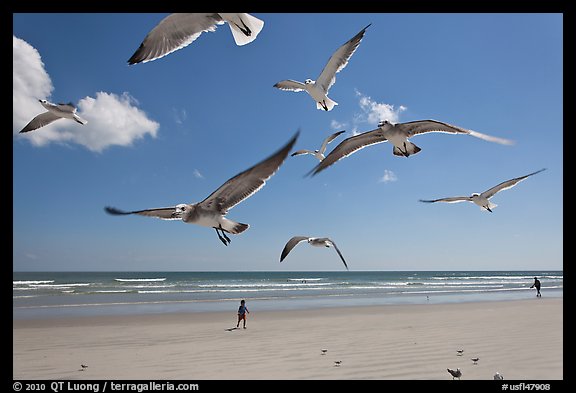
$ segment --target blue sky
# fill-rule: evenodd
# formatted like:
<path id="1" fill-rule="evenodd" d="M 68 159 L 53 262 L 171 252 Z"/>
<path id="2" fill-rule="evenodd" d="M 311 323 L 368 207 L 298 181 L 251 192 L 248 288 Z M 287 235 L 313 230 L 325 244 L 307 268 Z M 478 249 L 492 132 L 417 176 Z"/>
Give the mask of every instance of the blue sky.
<path id="1" fill-rule="evenodd" d="M 344 269 L 335 251 L 300 245 L 280 264 L 279 257 L 286 241 L 294 235 L 330 237 L 337 243 L 352 270 L 486 270 L 563 269 L 563 14 L 515 13 L 420 14 L 352 13 L 307 14 L 251 13 L 266 23 L 255 42 L 237 47 L 227 25 L 203 34 L 188 46 L 156 61 L 128 66 L 127 61 L 150 30 L 168 14 L 127 13 L 41 14 L 13 14 L 13 270 L 21 271 L 82 270 L 287 271 Z M 328 146 L 328 152 L 346 137 L 373 129 L 384 117 L 394 122 L 434 119 L 517 142 L 510 147 L 467 136 L 428 133 L 412 139 L 423 151 L 408 158 L 394 156 L 388 142 L 368 147 L 340 161 L 312 178 L 304 175 L 318 163 L 313 156 L 289 157 L 262 190 L 229 211 L 228 218 L 251 225 L 244 233 L 231 236 L 233 242 L 225 248 L 211 228 L 138 216 L 109 216 L 102 209 L 108 205 L 128 210 L 162 207 L 201 201 L 228 179 L 274 153 L 300 129 L 295 149 L 316 149 L 327 135 L 339 130 L 347 131 Z M 281 91 L 272 86 L 282 79 L 316 79 L 333 51 L 371 22 L 363 41 L 345 69 L 338 73 L 328 96 L 340 104 L 329 112 L 319 111 L 307 93 Z M 422 204 L 418 200 L 471 194 L 543 168 L 548 169 L 491 198 L 498 206 L 491 214 L 472 204 Z M 41 97 L 54 102 L 74 102 L 87 126 L 63 119 L 28 134 L 17 134 L 35 115 L 45 111 L 37 101 Z"/>

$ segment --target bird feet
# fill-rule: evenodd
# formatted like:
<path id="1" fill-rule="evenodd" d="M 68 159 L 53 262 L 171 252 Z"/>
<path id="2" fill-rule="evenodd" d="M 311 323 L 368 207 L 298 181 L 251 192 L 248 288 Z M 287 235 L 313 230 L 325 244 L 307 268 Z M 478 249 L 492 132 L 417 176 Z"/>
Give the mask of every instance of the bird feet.
<path id="1" fill-rule="evenodd" d="M 231 240 L 225 233 L 221 225 L 220 224 L 218 228 L 214 227 L 215 230 L 221 242 L 226 246 L 229 244 L 230 244 Z"/>

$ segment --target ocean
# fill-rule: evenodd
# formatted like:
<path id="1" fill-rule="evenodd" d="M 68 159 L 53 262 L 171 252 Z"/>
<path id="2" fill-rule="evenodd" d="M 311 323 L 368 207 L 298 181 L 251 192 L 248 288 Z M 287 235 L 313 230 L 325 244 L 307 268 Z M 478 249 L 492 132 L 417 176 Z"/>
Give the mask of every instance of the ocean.
<path id="1" fill-rule="evenodd" d="M 245 299 L 250 311 L 300 309 L 322 307 L 359 306 L 393 304 L 415 304 L 510 300 L 534 298 L 537 292 L 530 288 L 536 276 L 541 282 L 542 297 L 563 297 L 563 271 L 370 271 L 344 272 L 13 272 L 13 319 L 76 316 L 116 315 L 180 312 L 227 311 L 235 313 L 241 299 Z"/>

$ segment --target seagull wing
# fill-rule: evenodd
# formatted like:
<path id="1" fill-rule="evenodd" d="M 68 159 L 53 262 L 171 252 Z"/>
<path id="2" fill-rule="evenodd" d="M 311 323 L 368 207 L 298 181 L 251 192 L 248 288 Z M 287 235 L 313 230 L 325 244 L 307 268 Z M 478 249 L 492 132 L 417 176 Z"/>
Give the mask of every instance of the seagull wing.
<path id="1" fill-rule="evenodd" d="M 338 248 L 335 242 L 330 239 L 327 238 L 326 240 L 333 246 L 336 251 L 343 262 L 347 270 L 349 270 L 346 262 L 342 254 Z"/>
<path id="2" fill-rule="evenodd" d="M 293 80 L 283 80 L 273 85 L 273 87 L 283 90 L 297 92 L 306 90 L 306 85 L 303 83 Z"/>
<path id="3" fill-rule="evenodd" d="M 359 150 L 371 145 L 387 141 L 381 129 L 377 127 L 377 129 L 356 135 L 348 138 L 344 140 L 338 145 L 314 168 L 307 174 L 315 175 L 341 159 L 350 155 Z"/>
<path id="4" fill-rule="evenodd" d="M 281 254 L 280 261 L 281 263 L 285 258 L 296 245 L 305 240 L 309 239 L 309 237 L 301 236 L 294 236 L 287 242 Z"/>
<path id="5" fill-rule="evenodd" d="M 177 50 L 185 47 L 198 38 L 203 32 L 210 31 L 215 31 L 217 25 L 224 23 L 220 15 L 216 13 L 173 13 L 166 17 L 155 27 L 149 32 L 139 47 L 128 61 L 130 65 L 138 63 L 151 61 L 165 56 Z"/>
<path id="6" fill-rule="evenodd" d="M 170 207 L 150 209 L 141 210 L 133 211 L 125 211 L 112 207 L 105 207 L 105 211 L 109 214 L 114 215 L 126 215 L 135 214 L 144 216 L 153 217 L 159 218 L 165 220 L 177 220 L 182 218 L 175 215 L 176 211 L 176 207 Z"/>
<path id="7" fill-rule="evenodd" d="M 299 150 L 292 153 L 291 156 L 294 156 L 306 154 L 314 154 L 314 152 L 313 151 L 302 149 L 304 150 Z"/>
<path id="8" fill-rule="evenodd" d="M 49 124 L 56 120 L 63 118 L 53 113 L 48 111 L 38 115 L 29 122 L 19 133 L 25 133 L 40 128 Z"/>
<path id="9" fill-rule="evenodd" d="M 330 58 L 317 80 L 316 84 L 322 87 L 326 93 L 335 82 L 335 75 L 348 65 L 349 60 L 358 47 L 364 35 L 366 30 L 370 25 L 370 24 L 357 34 L 338 49 Z"/>
<path id="10" fill-rule="evenodd" d="M 482 196 L 488 199 L 495 195 L 497 192 L 511 188 L 515 186 L 516 184 L 530 176 L 534 175 L 541 172 L 545 170 L 546 168 L 541 169 L 541 170 L 531 173 L 527 175 L 512 179 L 501 183 L 497 185 L 482 193 L 481 196 Z"/>
<path id="11" fill-rule="evenodd" d="M 324 140 L 322 145 L 319 151 L 322 154 L 324 154 L 328 144 L 340 135 L 346 131 L 344 130 L 335 133 L 331 135 Z"/>
<path id="12" fill-rule="evenodd" d="M 405 134 L 409 137 L 420 134 L 432 132 L 439 132 L 455 134 L 465 134 L 469 135 L 492 142 L 509 145 L 514 143 L 513 141 L 480 133 L 475 131 L 469 130 L 446 123 L 434 120 L 419 120 L 421 121 L 416 121 L 397 124 L 396 126 L 405 132 Z"/>
<path id="13" fill-rule="evenodd" d="M 455 203 L 467 201 L 471 202 L 473 200 L 469 197 L 446 197 L 448 198 L 443 198 L 432 200 L 424 200 L 420 199 L 419 201 L 421 202 L 428 203 L 442 202 L 451 203 Z"/>
<path id="14" fill-rule="evenodd" d="M 250 168 L 240 173 L 227 181 L 203 201 L 198 204 L 203 208 L 209 210 L 215 210 L 225 214 L 230 209 L 255 193 L 263 187 L 268 179 L 277 171 L 286 158 L 298 138 L 299 130 L 290 141 L 283 147 L 271 156 Z"/>

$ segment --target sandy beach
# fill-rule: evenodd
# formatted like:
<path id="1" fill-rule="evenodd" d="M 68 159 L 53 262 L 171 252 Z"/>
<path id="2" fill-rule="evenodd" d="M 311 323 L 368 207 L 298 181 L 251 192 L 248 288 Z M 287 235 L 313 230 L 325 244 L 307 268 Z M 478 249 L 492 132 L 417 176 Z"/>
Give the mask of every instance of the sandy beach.
<path id="1" fill-rule="evenodd" d="M 291 311 L 260 311 L 251 307 L 246 329 L 233 329 L 236 325 L 235 308 L 228 312 L 88 317 L 75 317 L 56 319 L 13 320 L 13 379 L 132 379 L 139 380 L 162 379 L 213 380 L 255 379 L 366 379 L 395 380 L 452 380 L 447 368 L 462 369 L 462 380 L 488 380 L 498 371 L 508 380 L 563 380 L 563 298 L 543 299 L 532 298 L 526 300 L 414 305 L 398 305 L 331 308 Z M 459 348 L 464 350 L 462 357 L 457 355 Z M 476 365 L 470 358 L 480 358 Z M 81 363 L 88 366 L 82 372 Z"/>

